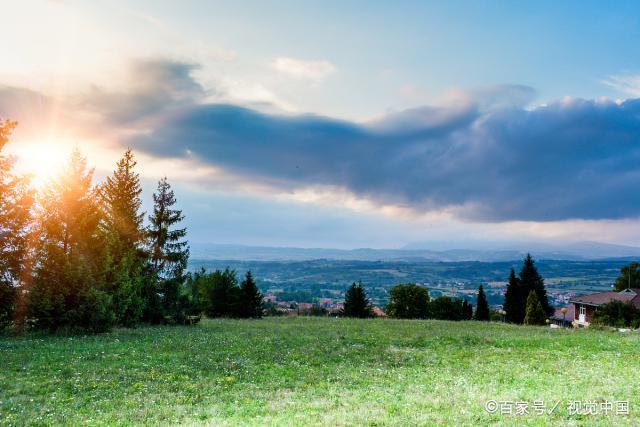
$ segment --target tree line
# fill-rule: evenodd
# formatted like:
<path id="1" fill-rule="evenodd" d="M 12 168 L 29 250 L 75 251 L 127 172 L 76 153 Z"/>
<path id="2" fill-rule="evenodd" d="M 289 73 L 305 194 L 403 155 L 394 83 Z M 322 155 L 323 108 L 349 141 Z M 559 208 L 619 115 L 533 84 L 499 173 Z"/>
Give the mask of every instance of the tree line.
<path id="1" fill-rule="evenodd" d="M 519 276 L 512 268 L 505 295 L 504 309 L 498 312 L 490 309 L 482 284 L 478 290 L 475 311 L 471 304 L 465 299 L 442 296 L 431 299 L 428 290 L 414 283 L 400 284 L 390 289 L 389 302 L 386 307 L 386 314 L 391 317 L 405 319 L 474 320 L 485 321 L 501 319 L 511 323 L 534 325 L 543 325 L 553 313 L 553 309 L 549 304 L 543 278 L 539 274 L 531 254 L 526 255 Z M 343 312 L 346 317 L 372 317 L 371 304 L 361 283 L 355 283 L 347 290 Z"/>
<path id="2" fill-rule="evenodd" d="M 87 160 L 78 150 L 74 150 L 63 170 L 37 194 L 29 185 L 28 178 L 13 173 L 14 159 L 1 153 L 17 123 L 6 120 L 0 122 L 0 328 L 11 326 L 17 330 L 32 328 L 50 331 L 71 330 L 102 332 L 114 326 L 130 327 L 140 323 L 194 323 L 202 312 L 212 316 L 258 317 L 261 313 L 262 298 L 249 272 L 239 286 L 235 272 L 229 270 L 210 272 L 186 273 L 189 251 L 185 228 L 180 226 L 184 218 L 182 211 L 176 208 L 176 197 L 166 177 L 160 180 L 153 195 L 153 211 L 147 216 L 141 209 L 142 188 L 133 153 L 129 148 L 117 163 L 114 172 L 102 182 L 94 185 L 94 171 L 87 166 Z"/>
<path id="3" fill-rule="evenodd" d="M 431 300 L 428 290 L 414 283 L 399 284 L 390 289 L 390 300 L 386 307 L 386 316 L 402 319 L 428 319 L 451 320 L 457 321 L 462 320 L 475 320 L 486 321 L 490 320 L 490 312 L 487 300 L 482 287 L 480 285 L 477 301 L 477 307 L 474 313 L 473 306 L 466 299 L 454 298 L 447 296 L 441 296 Z M 344 305 L 341 314 L 347 317 L 366 318 L 374 316 L 372 305 L 361 282 L 351 284 L 346 293 Z"/>

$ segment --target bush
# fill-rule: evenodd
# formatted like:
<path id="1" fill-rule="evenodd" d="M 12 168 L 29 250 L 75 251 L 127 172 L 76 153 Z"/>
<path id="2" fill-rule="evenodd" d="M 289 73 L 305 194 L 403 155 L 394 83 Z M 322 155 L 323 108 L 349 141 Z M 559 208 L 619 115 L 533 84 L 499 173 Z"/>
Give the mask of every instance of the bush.
<path id="1" fill-rule="evenodd" d="M 442 320 L 455 320 L 453 321 L 467 320 L 468 313 L 461 299 L 456 298 L 452 298 L 448 296 L 442 296 L 430 301 L 428 308 L 428 317 L 430 318 Z"/>
<path id="2" fill-rule="evenodd" d="M 91 333 L 99 333 L 108 331 L 116 321 L 116 317 L 112 309 L 112 297 L 108 294 L 100 290 L 93 288 L 89 288 L 81 293 L 79 300 L 80 303 L 78 311 L 78 317 L 76 323 L 71 323 L 69 326 L 71 330 L 80 330 Z"/>
<path id="3" fill-rule="evenodd" d="M 264 305 L 264 312 L 265 316 L 283 316 L 287 314 L 286 311 L 280 309 L 277 305 L 272 302 L 266 302 Z"/>
<path id="4" fill-rule="evenodd" d="M 166 323 L 173 324 L 192 324 L 195 317 L 199 320 L 200 311 L 196 303 L 193 303 L 192 298 L 189 294 L 185 285 L 177 279 L 169 279 L 161 282 L 162 296 L 163 319 Z"/>
<path id="5" fill-rule="evenodd" d="M 12 320 L 15 307 L 16 293 L 16 289 L 8 283 L 0 281 L 0 331 L 5 328 L 10 324 Z"/>
<path id="6" fill-rule="evenodd" d="M 228 317 L 251 318 L 261 318 L 264 312 L 263 298 L 251 273 L 247 272 L 240 286 L 235 271 L 228 268 L 223 271 L 217 270 L 211 273 L 206 273 L 203 269 L 192 277 L 191 293 L 198 296 L 198 301 L 194 304 L 202 309 L 208 317 Z"/>
<path id="7" fill-rule="evenodd" d="M 614 300 L 599 307 L 594 315 L 594 322 L 599 324 L 617 327 L 631 327 L 635 324 L 636 326 L 640 320 L 640 311 L 632 303 L 619 301 Z"/>
<path id="8" fill-rule="evenodd" d="M 314 304 L 309 308 L 307 308 L 298 310 L 298 314 L 302 316 L 317 317 L 322 317 L 327 316 L 328 312 L 328 310 L 316 304 Z"/>

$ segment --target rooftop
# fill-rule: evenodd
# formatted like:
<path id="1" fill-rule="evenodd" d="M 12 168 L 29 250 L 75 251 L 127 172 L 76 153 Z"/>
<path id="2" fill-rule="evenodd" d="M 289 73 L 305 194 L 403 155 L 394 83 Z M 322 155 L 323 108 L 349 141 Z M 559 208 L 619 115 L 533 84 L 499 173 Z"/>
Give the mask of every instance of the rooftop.
<path id="1" fill-rule="evenodd" d="M 604 304 L 608 303 L 614 300 L 625 302 L 631 302 L 635 305 L 640 308 L 640 288 L 631 288 L 618 292 L 614 291 L 602 292 L 579 296 L 570 299 L 569 303 L 580 303 L 598 306 Z"/>

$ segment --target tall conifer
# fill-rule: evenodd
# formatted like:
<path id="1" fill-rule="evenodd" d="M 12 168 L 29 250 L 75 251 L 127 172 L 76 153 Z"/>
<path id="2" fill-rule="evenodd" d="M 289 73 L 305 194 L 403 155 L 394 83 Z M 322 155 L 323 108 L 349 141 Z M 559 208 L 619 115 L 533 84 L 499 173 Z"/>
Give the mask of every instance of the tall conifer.
<path id="1" fill-rule="evenodd" d="M 346 292 L 344 306 L 341 313 L 345 316 L 349 317 L 364 318 L 372 317 L 372 308 L 369 300 L 366 294 L 366 292 L 361 282 L 353 283 Z"/>
<path id="2" fill-rule="evenodd" d="M 153 214 L 149 217 L 151 224 L 148 233 L 150 248 L 150 258 L 152 266 L 160 278 L 182 278 L 183 273 L 187 266 L 189 251 L 186 241 L 182 240 L 186 235 L 186 228 L 173 228 L 185 218 L 180 210 L 171 208 L 176 204 L 176 198 L 166 177 L 159 180 L 157 191 L 153 194 L 154 205 Z"/>
<path id="3" fill-rule="evenodd" d="M 513 267 L 510 272 L 510 275 L 505 294 L 503 308 L 506 312 L 506 320 L 509 322 L 519 324 L 523 322 L 525 313 L 524 312 L 523 298 L 521 292 L 520 280 L 516 276 Z"/>
<path id="4" fill-rule="evenodd" d="M 27 259 L 28 239 L 32 217 L 31 210 L 33 203 L 33 195 L 26 178 L 17 176 L 12 172 L 14 160 L 1 154 L 3 148 L 7 142 L 12 131 L 17 124 L 7 120 L 0 120 L 0 330 L 12 320 L 16 306 L 20 288 L 23 284 L 23 273 L 26 269 Z"/>
<path id="5" fill-rule="evenodd" d="M 527 254 L 524 260 L 522 268 L 520 272 L 520 278 L 521 294 L 523 301 L 522 303 L 523 311 L 530 291 L 534 290 L 540 303 L 546 315 L 551 316 L 554 310 L 549 304 L 543 278 L 539 274 L 534 261 L 530 254 Z"/>
<path id="6" fill-rule="evenodd" d="M 111 297 L 105 290 L 104 263 L 103 251 L 104 242 L 99 232 L 100 212 L 95 191 L 92 185 L 93 170 L 87 168 L 86 159 L 75 149 L 66 168 L 46 189 L 41 201 L 42 208 L 39 219 L 40 243 L 36 257 L 37 265 L 30 295 L 30 315 L 38 320 L 37 326 L 53 330 L 60 328 L 80 328 L 96 332 L 108 329 L 113 320 Z"/>
<path id="7" fill-rule="evenodd" d="M 134 169 L 137 164 L 129 148 L 117 164 L 116 169 L 111 176 L 107 177 L 100 188 L 101 204 L 103 211 L 103 226 L 105 234 L 106 246 L 105 250 L 109 266 L 106 273 L 108 290 L 113 297 L 113 304 L 118 323 L 125 325 L 135 324 L 143 314 L 142 292 L 143 280 L 142 276 L 145 259 L 142 249 L 144 234 L 143 224 L 144 213 L 140 211 L 142 189 L 140 183 L 139 175 Z"/>
<path id="8" fill-rule="evenodd" d="M 249 318 L 258 318 L 262 317 L 263 311 L 263 296 L 258 289 L 255 281 L 250 271 L 248 271 L 245 276 L 245 277 L 240 286 L 239 299 L 239 304 L 238 309 L 240 317 Z"/>
<path id="9" fill-rule="evenodd" d="M 489 307 L 487 299 L 482 285 L 479 286 L 478 294 L 475 314 L 474 315 L 474 319 L 480 321 L 490 321 Z"/>

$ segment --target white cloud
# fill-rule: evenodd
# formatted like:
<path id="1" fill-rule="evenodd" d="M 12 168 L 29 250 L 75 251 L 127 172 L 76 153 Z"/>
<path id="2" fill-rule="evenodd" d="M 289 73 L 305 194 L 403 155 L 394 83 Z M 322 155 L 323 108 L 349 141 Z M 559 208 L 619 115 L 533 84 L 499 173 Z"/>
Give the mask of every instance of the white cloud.
<path id="1" fill-rule="evenodd" d="M 640 74 L 627 74 L 625 75 L 617 75 L 609 76 L 608 79 L 604 80 L 603 83 L 617 91 L 625 94 L 632 97 L 640 97 Z"/>
<path id="2" fill-rule="evenodd" d="M 303 60 L 286 57 L 278 57 L 272 61 L 271 66 L 278 71 L 296 78 L 307 79 L 317 81 L 321 80 L 325 78 L 336 71 L 336 67 L 331 62 L 324 60 Z"/>

